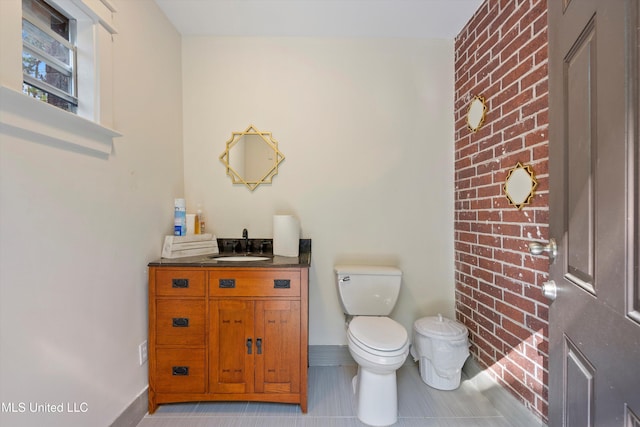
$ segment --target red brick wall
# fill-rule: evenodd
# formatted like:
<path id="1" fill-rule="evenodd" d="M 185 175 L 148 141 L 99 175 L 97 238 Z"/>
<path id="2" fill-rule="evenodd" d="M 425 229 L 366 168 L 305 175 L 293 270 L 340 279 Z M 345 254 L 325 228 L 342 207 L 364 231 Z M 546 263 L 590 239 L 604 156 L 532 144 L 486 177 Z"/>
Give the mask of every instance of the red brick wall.
<path id="1" fill-rule="evenodd" d="M 528 242 L 548 239 L 548 138 L 547 29 L 546 0 L 486 0 L 455 40 L 455 243 L 456 265 L 456 316 L 469 328 L 472 356 L 500 383 L 542 419 L 547 420 L 548 305 L 540 290 L 542 283 L 548 276 L 548 261 L 546 257 L 528 255 Z M 502 188 L 508 172 L 518 162 L 531 165 L 538 181 L 535 198 L 521 210 L 509 205 Z M 475 95 L 485 96 L 488 108 L 485 125 L 475 134 L 466 128 L 466 115 L 470 99 Z"/>

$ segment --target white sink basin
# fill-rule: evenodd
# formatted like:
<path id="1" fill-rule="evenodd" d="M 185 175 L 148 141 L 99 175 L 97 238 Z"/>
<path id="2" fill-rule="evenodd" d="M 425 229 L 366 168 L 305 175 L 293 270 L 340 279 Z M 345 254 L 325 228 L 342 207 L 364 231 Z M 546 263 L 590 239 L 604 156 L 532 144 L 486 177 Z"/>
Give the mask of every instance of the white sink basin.
<path id="1" fill-rule="evenodd" d="M 222 261 L 241 262 L 258 261 L 263 261 L 271 259 L 269 257 L 251 256 L 223 256 L 221 257 L 216 257 L 213 259 L 217 260 Z"/>

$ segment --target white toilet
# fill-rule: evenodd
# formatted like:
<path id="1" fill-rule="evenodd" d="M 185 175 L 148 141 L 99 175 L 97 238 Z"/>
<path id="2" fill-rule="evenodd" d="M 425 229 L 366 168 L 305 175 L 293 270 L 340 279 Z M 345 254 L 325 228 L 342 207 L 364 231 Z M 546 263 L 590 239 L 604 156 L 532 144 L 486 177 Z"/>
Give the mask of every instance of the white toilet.
<path id="1" fill-rule="evenodd" d="M 404 363 L 409 352 L 409 341 L 407 331 L 402 325 L 388 317 L 395 305 L 399 294 L 402 273 L 398 268 L 383 266 L 370 266 L 342 265 L 335 268 L 338 291 L 344 312 L 347 316 L 347 331 L 348 347 L 351 355 L 358 364 L 358 373 L 353 379 L 353 387 L 357 403 L 357 415 L 360 421 L 371 426 L 388 426 L 396 423 L 398 406 L 396 372 Z"/>

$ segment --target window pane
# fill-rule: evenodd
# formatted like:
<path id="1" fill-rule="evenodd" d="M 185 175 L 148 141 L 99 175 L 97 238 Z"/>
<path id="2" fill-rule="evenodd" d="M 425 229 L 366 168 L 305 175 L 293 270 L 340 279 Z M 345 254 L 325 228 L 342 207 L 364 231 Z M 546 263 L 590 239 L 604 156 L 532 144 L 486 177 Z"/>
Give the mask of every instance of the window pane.
<path id="1" fill-rule="evenodd" d="M 23 50 L 22 54 L 23 66 L 23 92 L 30 96 L 68 111 L 76 113 L 77 108 L 76 88 L 75 79 L 76 75 L 75 64 L 75 45 L 70 42 L 75 41 L 74 19 L 70 19 L 45 0 L 22 0 L 23 11 L 22 30 Z"/>
<path id="2" fill-rule="evenodd" d="M 77 113 L 77 106 L 74 104 L 52 94 L 46 92 L 40 89 L 30 85 L 26 83 L 23 83 L 23 93 L 36 99 L 38 99 L 67 111 L 74 113 Z"/>
<path id="3" fill-rule="evenodd" d="M 46 27 L 51 29 L 66 40 L 70 40 L 70 23 L 69 19 L 42 0 L 23 0 L 22 2 L 23 10 L 26 10 L 39 19 L 44 23 Z"/>
<path id="4" fill-rule="evenodd" d="M 22 59 L 23 63 L 23 73 L 36 79 L 47 83 L 70 94 L 73 94 L 72 83 L 71 77 L 48 64 L 27 52 L 23 51 Z"/>
<path id="5" fill-rule="evenodd" d="M 42 31 L 27 20 L 23 19 L 22 34 L 22 39 L 35 49 L 43 52 L 55 58 L 65 64 L 68 65 L 72 64 L 72 51 L 54 38 Z"/>

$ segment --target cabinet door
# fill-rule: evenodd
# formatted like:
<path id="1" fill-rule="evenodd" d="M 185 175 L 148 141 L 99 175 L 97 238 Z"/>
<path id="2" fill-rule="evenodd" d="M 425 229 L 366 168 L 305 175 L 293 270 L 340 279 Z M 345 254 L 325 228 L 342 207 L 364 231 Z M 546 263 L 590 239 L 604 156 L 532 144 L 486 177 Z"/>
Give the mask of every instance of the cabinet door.
<path id="1" fill-rule="evenodd" d="M 210 305 L 210 390 L 214 393 L 252 393 L 254 389 L 253 355 L 255 351 L 255 341 L 253 320 L 254 312 L 254 302 L 243 300 L 211 300 Z"/>
<path id="2" fill-rule="evenodd" d="M 300 301 L 288 300 L 279 300 L 271 301 L 255 301 L 255 332 L 257 347 L 255 357 L 255 391 L 261 393 L 298 393 L 300 389 Z"/>

